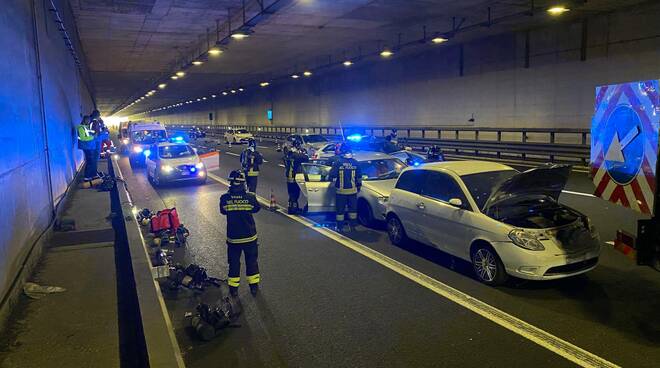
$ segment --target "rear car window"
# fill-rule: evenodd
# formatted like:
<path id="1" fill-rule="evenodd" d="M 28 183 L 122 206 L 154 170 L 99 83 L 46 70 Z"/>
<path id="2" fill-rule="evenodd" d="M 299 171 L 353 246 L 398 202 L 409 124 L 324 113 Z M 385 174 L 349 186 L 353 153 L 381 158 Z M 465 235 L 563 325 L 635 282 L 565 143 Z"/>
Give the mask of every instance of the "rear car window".
<path id="1" fill-rule="evenodd" d="M 425 170 L 410 170 L 402 173 L 397 182 L 394 188 L 406 191 L 419 194 L 420 193 L 421 185 L 425 176 Z"/>
<path id="2" fill-rule="evenodd" d="M 159 157 L 163 159 L 173 159 L 194 156 L 194 151 L 187 145 L 174 145 L 172 146 L 165 146 L 159 147 Z"/>

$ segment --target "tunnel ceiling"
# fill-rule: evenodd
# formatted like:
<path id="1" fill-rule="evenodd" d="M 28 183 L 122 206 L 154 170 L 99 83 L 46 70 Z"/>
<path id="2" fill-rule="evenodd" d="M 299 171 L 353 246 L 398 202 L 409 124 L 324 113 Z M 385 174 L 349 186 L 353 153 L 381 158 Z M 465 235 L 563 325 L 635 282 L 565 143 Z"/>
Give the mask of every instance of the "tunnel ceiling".
<path id="1" fill-rule="evenodd" d="M 530 0 L 262 0 L 265 7 L 271 6 L 271 14 L 258 19 L 249 38 L 240 41 L 231 39 L 220 56 L 210 56 L 203 65 L 187 67 L 185 77 L 175 81 L 168 77 L 214 45 L 218 38 L 223 39 L 228 35 L 228 19 L 231 14 L 231 29 L 237 29 L 243 22 L 243 0 L 70 0 L 94 88 L 99 109 L 105 114 L 113 113 L 155 88 L 159 92 L 123 111 L 120 115 L 128 115 L 238 87 L 257 88 L 258 81 L 318 67 L 329 62 L 376 52 L 381 47 L 392 47 L 422 38 L 424 25 L 429 36 L 436 32 L 450 31 L 454 25 L 465 26 L 487 21 L 489 6 L 492 19 L 529 10 Z M 489 27 L 478 27 L 457 37 L 479 37 L 495 32 L 552 20 L 542 11 L 551 1 L 536 0 L 537 17 L 518 16 Z M 572 11 L 571 17 L 583 12 L 606 11 L 643 2 L 636 0 L 593 0 L 579 5 L 579 9 Z M 246 20 L 262 10 L 258 0 L 245 0 Z M 164 90 L 159 90 L 156 85 L 163 82 L 168 84 Z"/>

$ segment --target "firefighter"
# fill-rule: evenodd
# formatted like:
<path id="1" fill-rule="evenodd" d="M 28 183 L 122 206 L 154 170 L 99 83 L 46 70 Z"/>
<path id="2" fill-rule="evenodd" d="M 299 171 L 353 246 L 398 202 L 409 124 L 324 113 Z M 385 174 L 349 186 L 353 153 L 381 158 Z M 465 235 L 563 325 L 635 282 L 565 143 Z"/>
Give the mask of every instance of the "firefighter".
<path id="1" fill-rule="evenodd" d="M 256 193 L 258 178 L 260 170 L 260 166 L 263 162 L 263 157 L 260 152 L 257 151 L 257 145 L 254 139 L 250 138 L 248 141 L 248 147 L 242 152 L 240 157 L 241 165 L 246 176 L 247 187 L 249 192 Z"/>
<path id="2" fill-rule="evenodd" d="M 386 139 L 389 143 L 390 142 L 395 145 L 398 145 L 398 131 L 396 128 L 392 128 L 390 134 L 389 133 L 386 137 Z"/>
<path id="3" fill-rule="evenodd" d="M 427 162 L 439 162 L 444 161 L 444 156 L 439 146 L 437 145 L 433 145 L 428 149 L 427 156 Z"/>
<path id="4" fill-rule="evenodd" d="M 305 150 L 302 146 L 300 140 L 294 140 L 292 148 L 288 150 L 285 159 L 285 172 L 287 180 L 287 189 L 289 197 L 288 204 L 288 214 L 295 214 L 299 212 L 298 200 L 300 195 L 300 189 L 295 180 L 295 176 L 301 169 L 301 164 L 309 160 Z"/>
<path id="5" fill-rule="evenodd" d="M 253 214 L 261 209 L 254 193 L 250 193 L 246 191 L 244 171 L 233 170 L 228 177 L 230 184 L 229 191 L 220 197 L 220 213 L 227 216 L 227 255 L 229 267 L 227 280 L 231 296 L 237 296 L 240 282 L 240 263 L 241 253 L 245 254 L 246 277 L 252 294 L 256 295 L 259 289 L 260 275 L 257 261 L 258 255 L 257 233 Z"/>
<path id="6" fill-rule="evenodd" d="M 346 213 L 348 216 L 348 224 L 351 230 L 354 230 L 356 219 L 357 221 L 357 194 L 361 188 L 361 184 L 362 175 L 357 160 L 353 159 L 351 149 L 347 144 L 343 143 L 338 150 L 338 154 L 333 161 L 330 173 L 330 180 L 334 180 L 336 196 L 335 200 L 336 208 L 336 227 L 337 231 L 343 231 L 346 220 Z"/>

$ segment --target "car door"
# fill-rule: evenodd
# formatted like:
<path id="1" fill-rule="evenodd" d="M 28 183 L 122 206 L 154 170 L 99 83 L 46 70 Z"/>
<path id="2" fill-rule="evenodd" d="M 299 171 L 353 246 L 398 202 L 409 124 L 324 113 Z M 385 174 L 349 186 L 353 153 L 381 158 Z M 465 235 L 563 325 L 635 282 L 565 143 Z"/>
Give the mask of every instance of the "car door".
<path id="1" fill-rule="evenodd" d="M 313 163 L 303 163 L 301 166 L 303 172 L 296 175 L 296 181 L 302 192 L 307 198 L 308 213 L 329 212 L 334 211 L 335 207 L 335 187 L 329 179 L 330 166 Z"/>
<path id="2" fill-rule="evenodd" d="M 470 208 L 468 201 L 461 188 L 454 178 L 447 173 L 436 171 L 429 171 L 423 183 L 420 195 L 424 214 L 424 218 L 419 222 L 421 234 L 425 242 L 451 254 L 458 255 L 462 253 L 461 248 L 467 247 L 466 238 L 468 215 Z M 458 199 L 462 202 L 462 206 L 456 206 L 449 203 L 450 199 Z"/>
<path id="3" fill-rule="evenodd" d="M 426 170 L 407 170 L 402 173 L 397 182 L 393 191 L 390 196 L 389 205 L 390 211 L 398 216 L 402 223 L 407 235 L 416 240 L 420 240 L 420 230 L 418 225 L 423 218 L 424 214 L 424 210 L 418 206 L 421 201 L 420 190 L 426 174 Z"/>

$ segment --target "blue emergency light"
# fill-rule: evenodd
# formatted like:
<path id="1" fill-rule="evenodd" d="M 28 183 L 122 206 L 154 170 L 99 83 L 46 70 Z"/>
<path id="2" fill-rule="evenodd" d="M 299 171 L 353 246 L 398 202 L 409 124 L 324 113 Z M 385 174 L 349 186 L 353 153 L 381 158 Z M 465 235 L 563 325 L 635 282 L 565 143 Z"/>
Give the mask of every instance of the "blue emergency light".
<path id="1" fill-rule="evenodd" d="M 360 142 L 362 139 L 362 135 L 358 134 L 354 134 L 347 136 L 346 139 L 353 142 Z"/>
<path id="2" fill-rule="evenodd" d="M 151 150 L 149 149 L 147 149 L 143 151 L 143 154 L 146 156 L 144 157 L 149 157 L 151 153 Z"/>

